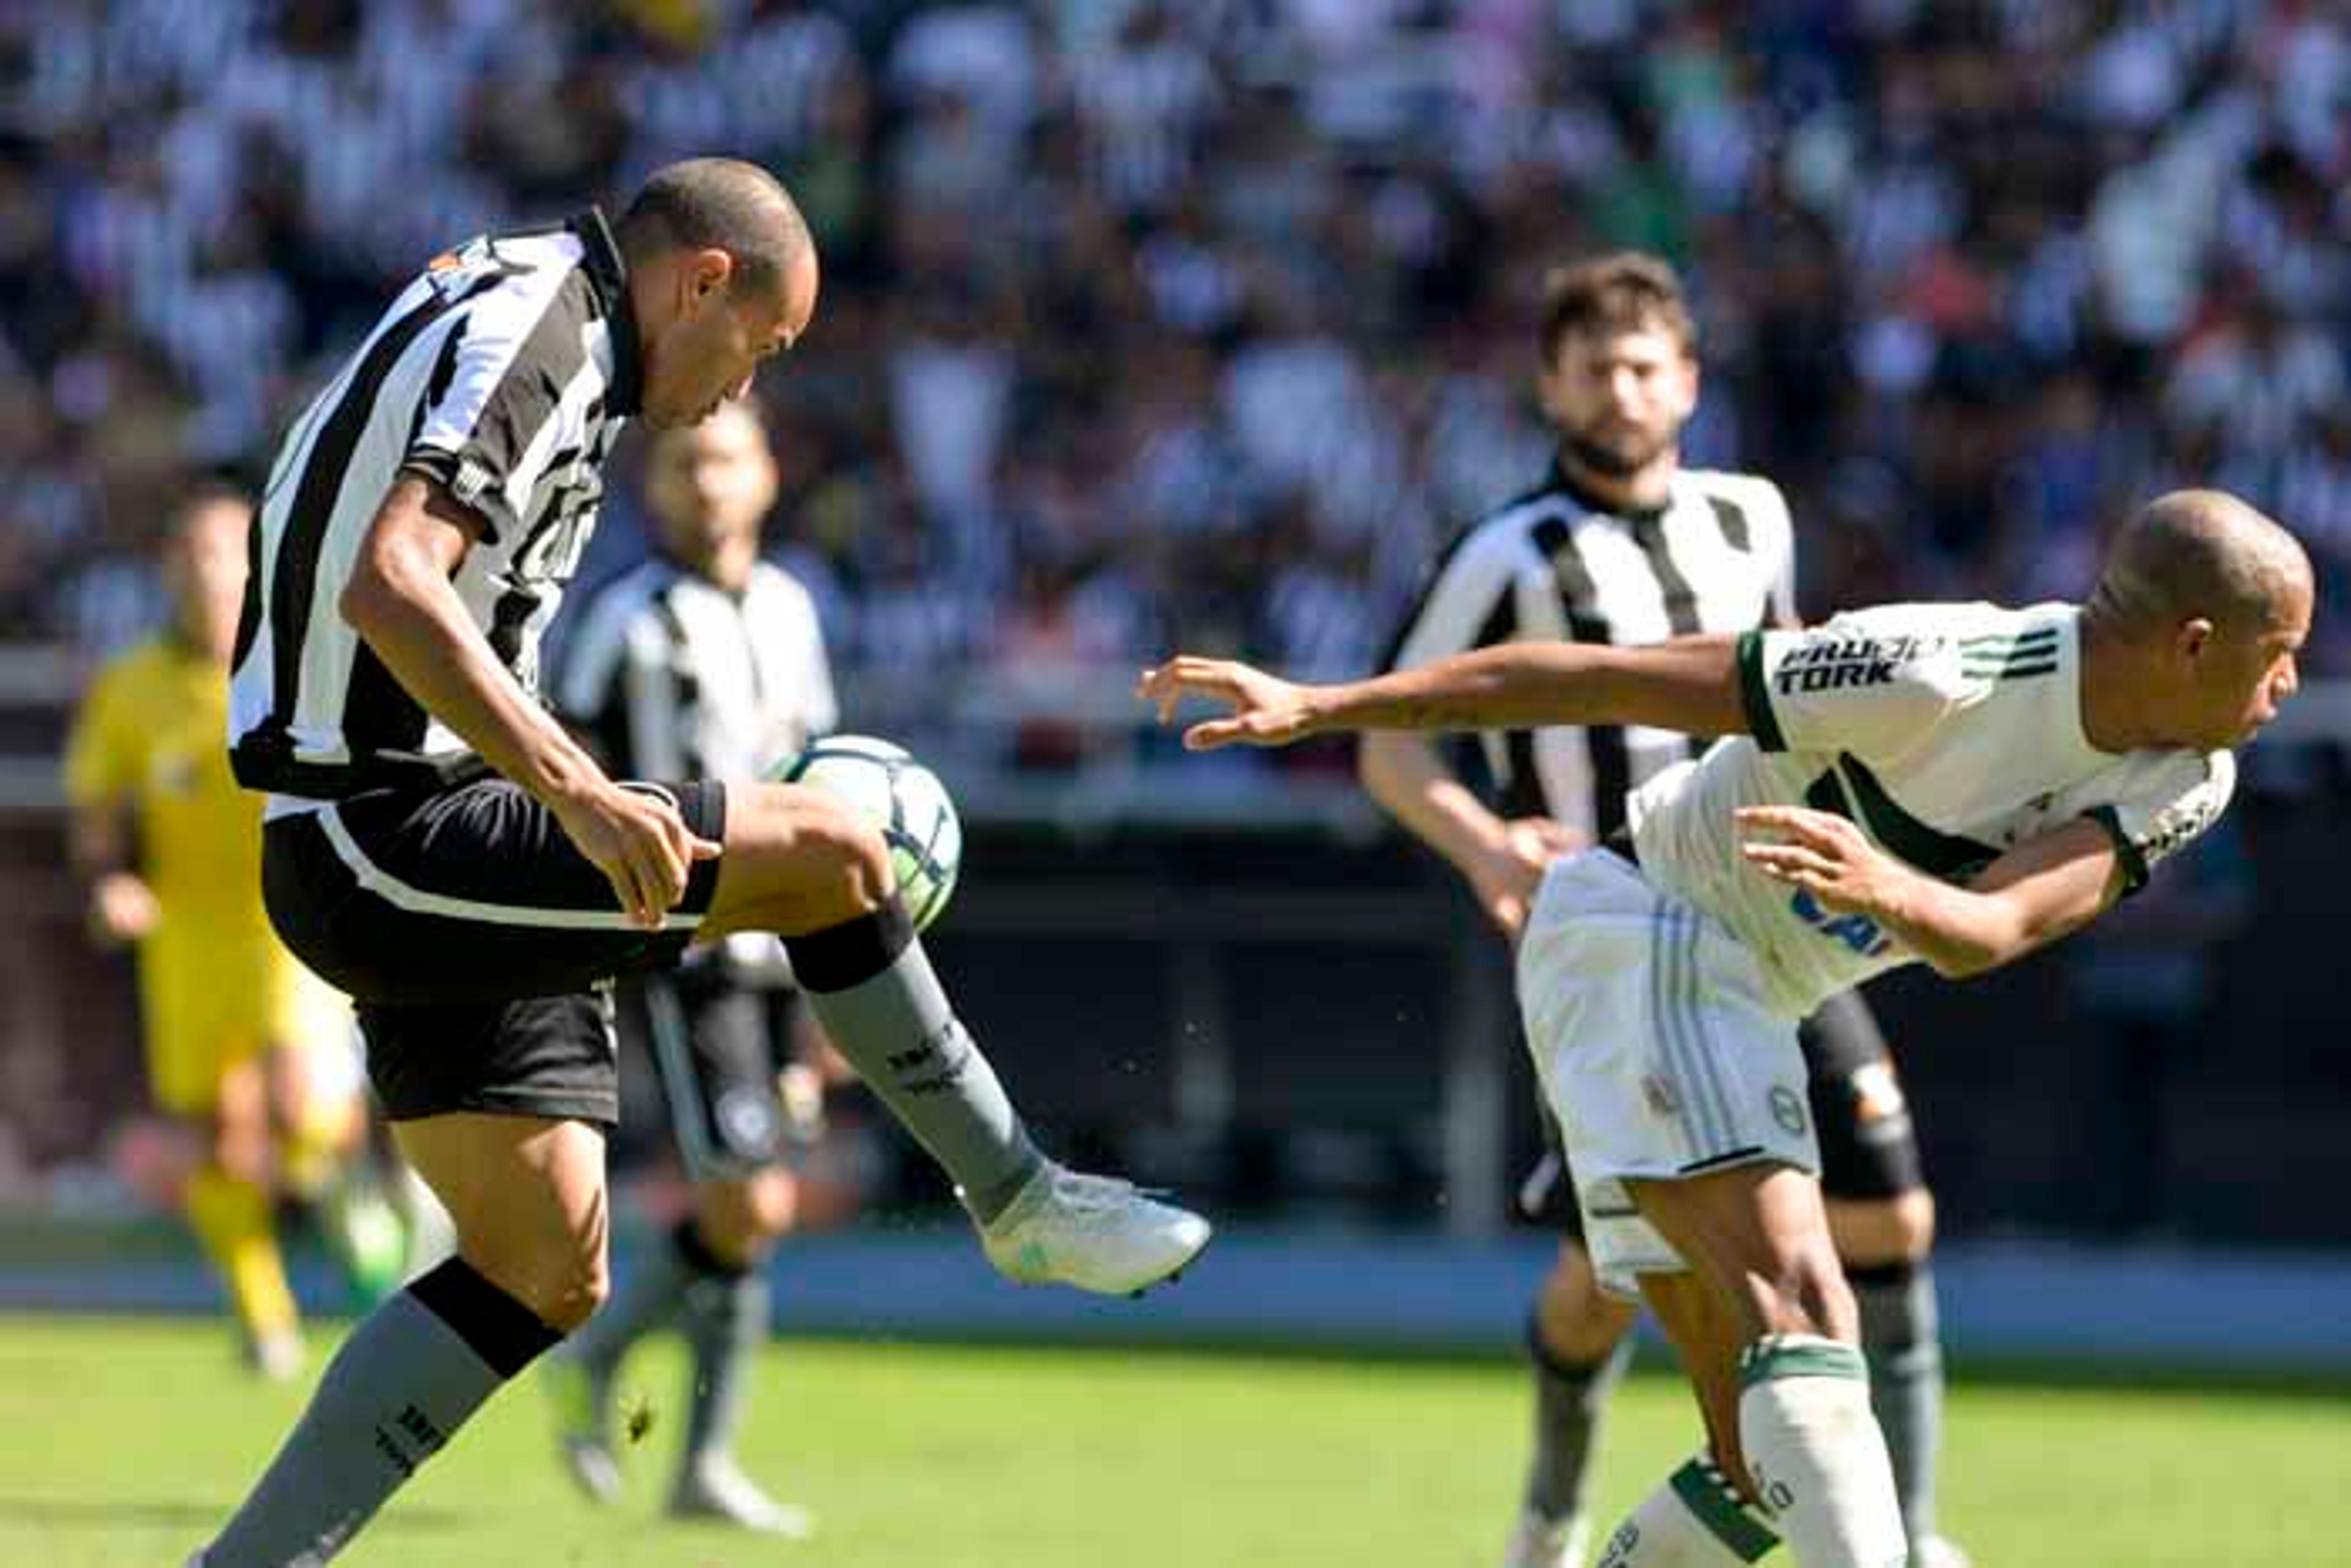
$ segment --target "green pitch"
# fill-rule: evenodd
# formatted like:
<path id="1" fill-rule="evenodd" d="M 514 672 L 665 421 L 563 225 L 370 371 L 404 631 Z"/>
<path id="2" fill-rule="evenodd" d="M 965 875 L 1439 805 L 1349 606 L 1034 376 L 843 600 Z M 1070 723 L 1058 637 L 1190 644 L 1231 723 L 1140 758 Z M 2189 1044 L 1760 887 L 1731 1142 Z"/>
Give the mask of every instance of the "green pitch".
<path id="1" fill-rule="evenodd" d="M 777 1345 L 762 1373 L 743 1452 L 753 1471 L 820 1512 L 824 1533 L 801 1548 L 662 1523 L 655 1510 L 678 1427 L 680 1359 L 651 1350 L 627 1374 L 654 1416 L 632 1461 L 632 1496 L 616 1511 L 592 1511 L 569 1493 L 549 1459 L 545 1411 L 531 1386 L 512 1388 L 403 1494 L 341 1562 L 363 1568 L 426 1563 L 522 1568 L 727 1568 L 748 1563 L 893 1568 L 1491 1568 L 1521 1458 L 1523 1382 L 1510 1364 L 824 1343 Z M 2335 1568 L 2351 1562 L 2339 1516 L 2351 1418 L 2343 1390 L 2064 1388 L 1962 1379 L 1954 1397 L 1946 1488 L 1947 1527 L 1989 1568 Z M 0 1318 L 0 1563 L 172 1568 L 233 1504 L 298 1410 L 305 1389 L 258 1385 L 235 1368 L 223 1327 L 195 1321 Z M 1696 1424 L 1677 1383 L 1658 1374 L 1634 1378 L 1616 1409 L 1602 1478 L 1612 1518 L 1690 1448 Z"/>

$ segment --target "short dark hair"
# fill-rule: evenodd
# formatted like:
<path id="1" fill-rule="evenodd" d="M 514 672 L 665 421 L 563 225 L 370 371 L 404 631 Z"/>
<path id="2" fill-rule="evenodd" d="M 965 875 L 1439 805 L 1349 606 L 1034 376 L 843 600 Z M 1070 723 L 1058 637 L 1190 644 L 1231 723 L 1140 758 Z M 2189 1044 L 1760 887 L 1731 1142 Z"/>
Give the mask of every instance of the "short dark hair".
<path id="1" fill-rule="evenodd" d="M 731 255 L 750 287 L 772 290 L 800 253 L 813 245 L 804 219 L 783 183 L 762 167 L 732 158 L 697 158 L 665 165 L 650 176 L 625 210 L 615 235 L 623 257 L 632 267 L 669 250 L 715 248 Z"/>
<path id="2" fill-rule="evenodd" d="M 1661 328 L 1677 339 L 1685 353 L 1696 353 L 1697 331 L 1675 269 L 1662 258 L 1644 252 L 1620 251 L 1552 268 L 1543 279 L 1543 309 L 1539 346 L 1543 365 L 1554 364 L 1563 341 L 1572 334 L 1596 331 L 1614 333 Z"/>

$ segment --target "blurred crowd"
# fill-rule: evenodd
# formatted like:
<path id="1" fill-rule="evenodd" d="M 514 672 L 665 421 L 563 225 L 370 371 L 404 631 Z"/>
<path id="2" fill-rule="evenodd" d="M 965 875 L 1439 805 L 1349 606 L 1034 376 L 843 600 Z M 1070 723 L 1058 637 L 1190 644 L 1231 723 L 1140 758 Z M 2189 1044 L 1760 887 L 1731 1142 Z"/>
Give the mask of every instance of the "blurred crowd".
<path id="1" fill-rule="evenodd" d="M 935 672 L 985 667 L 1007 689 L 1040 692 L 1182 642 L 1329 675 L 1371 664 L 1425 560 L 1452 528 L 1539 478 L 1548 445 L 1531 395 L 1537 285 L 1548 264 L 1602 246 L 1653 248 L 1682 267 L 1698 305 L 1708 381 L 1689 456 L 1775 476 L 1795 502 L 1811 610 L 1896 596 L 2044 597 L 2085 591 L 2103 526 L 2158 487 L 2217 482 L 2272 508 L 2310 541 L 2335 601 L 2351 545 L 2351 21 L 2310 0 L 1109 0 L 914 5 L 900 0 L 48 0 L 0 10 L 0 627 L 103 650 L 155 614 L 144 550 L 167 496 L 196 472 L 258 474 L 280 423 L 425 256 L 475 231 L 559 218 L 676 156 L 717 150 L 760 160 L 791 183 L 820 241 L 826 275 L 815 329 L 763 382 L 788 474 L 770 547 L 810 581 L 851 677 L 920 690 Z M 591 571 L 643 549 L 623 485 Z M 2351 620 L 2321 610 L 2314 664 L 2351 671 Z"/>

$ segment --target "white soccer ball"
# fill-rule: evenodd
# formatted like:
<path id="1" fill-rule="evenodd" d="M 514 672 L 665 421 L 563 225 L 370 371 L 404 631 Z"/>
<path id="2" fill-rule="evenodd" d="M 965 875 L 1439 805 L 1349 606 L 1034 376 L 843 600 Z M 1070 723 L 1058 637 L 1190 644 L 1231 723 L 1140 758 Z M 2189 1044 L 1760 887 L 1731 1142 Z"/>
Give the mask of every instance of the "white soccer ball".
<path id="1" fill-rule="evenodd" d="M 880 830 L 887 845 L 900 895 L 917 932 L 927 927 L 948 902 L 959 873 L 963 841 L 960 824 L 952 799 L 937 777 L 904 748 L 887 740 L 858 735 L 834 735 L 817 739 L 797 756 L 769 771 L 772 780 L 820 788 L 852 804 Z"/>

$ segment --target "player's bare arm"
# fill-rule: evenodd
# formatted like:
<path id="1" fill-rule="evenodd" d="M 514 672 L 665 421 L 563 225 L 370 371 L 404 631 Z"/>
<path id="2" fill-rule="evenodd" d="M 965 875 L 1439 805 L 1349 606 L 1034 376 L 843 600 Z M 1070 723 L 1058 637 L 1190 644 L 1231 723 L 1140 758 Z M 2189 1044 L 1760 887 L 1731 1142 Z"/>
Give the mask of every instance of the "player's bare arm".
<path id="1" fill-rule="evenodd" d="M 575 847 L 607 876 L 622 908 L 649 928 L 683 897 L 693 861 L 716 857 L 721 846 L 693 836 L 667 800 L 618 787 L 550 714 L 532 701 L 496 656 L 452 586 L 452 577 L 479 532 L 479 521 L 438 486 L 412 475 L 396 482 L 379 510 L 339 603 L 340 612 L 408 692 L 498 771 L 522 786 L 553 812 Z"/>
<path id="2" fill-rule="evenodd" d="M 1739 811 L 1741 853 L 1750 864 L 1777 880 L 1805 890 L 1828 909 L 1867 915 L 1946 977 L 1962 977 L 1998 968 L 2086 925 L 2120 897 L 2126 873 L 2106 831 L 2085 818 L 2015 846 L 1987 866 L 1964 888 L 1923 873 L 1871 844 L 1851 821 L 1834 814 L 1796 807 L 1752 807 Z"/>
<path id="3" fill-rule="evenodd" d="M 1409 831 L 1446 858 L 1471 885 L 1483 910 L 1508 936 L 1517 936 L 1545 865 L 1557 855 L 1583 846 L 1582 836 L 1547 816 L 1506 819 L 1492 811 L 1455 775 L 1426 737 L 1405 731 L 1383 731 L 1364 737 L 1358 765 L 1359 780 L 1376 803 Z"/>
<path id="4" fill-rule="evenodd" d="M 1183 733 L 1186 749 L 1209 750 L 1230 745 L 1282 746 L 1316 735 L 1359 730 L 1468 730 L 1531 728 L 1563 725 L 1645 725 L 1709 737 L 1748 731 L 1740 695 L 1733 637 L 1708 634 L 1636 647 L 1563 643 L 1517 643 L 1469 652 L 1370 679 L 1328 685 L 1299 685 L 1236 662 L 1181 654 L 1144 673 L 1139 694 L 1156 706 L 1162 724 L 1172 722 L 1176 706 L 1187 695 L 1226 702 L 1233 716 L 1194 724 Z"/>
<path id="5" fill-rule="evenodd" d="M 89 889 L 86 919 L 92 937 L 110 946 L 137 942 L 152 933 L 161 922 L 161 907 L 151 888 L 131 866 L 133 828 L 127 810 L 115 801 L 81 806 L 74 811 L 69 831 L 72 860 Z"/>

